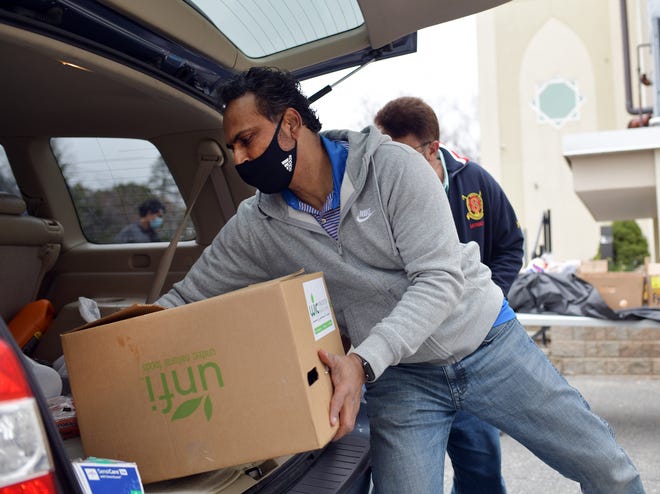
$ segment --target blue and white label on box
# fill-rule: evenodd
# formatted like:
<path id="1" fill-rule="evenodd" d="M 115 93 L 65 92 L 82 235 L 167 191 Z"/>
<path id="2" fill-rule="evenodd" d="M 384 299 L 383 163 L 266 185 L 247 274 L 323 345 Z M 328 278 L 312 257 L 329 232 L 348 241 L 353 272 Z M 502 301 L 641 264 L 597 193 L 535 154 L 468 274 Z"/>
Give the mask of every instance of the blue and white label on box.
<path id="1" fill-rule="evenodd" d="M 332 318 L 331 308 L 325 285 L 322 277 L 302 283 L 308 308 L 311 326 L 314 333 L 315 341 L 317 341 L 325 336 L 335 330 L 334 322 Z"/>
<path id="2" fill-rule="evenodd" d="M 144 494 L 143 488 L 136 463 L 114 462 L 79 461 L 73 463 L 74 469 L 85 494 Z"/>

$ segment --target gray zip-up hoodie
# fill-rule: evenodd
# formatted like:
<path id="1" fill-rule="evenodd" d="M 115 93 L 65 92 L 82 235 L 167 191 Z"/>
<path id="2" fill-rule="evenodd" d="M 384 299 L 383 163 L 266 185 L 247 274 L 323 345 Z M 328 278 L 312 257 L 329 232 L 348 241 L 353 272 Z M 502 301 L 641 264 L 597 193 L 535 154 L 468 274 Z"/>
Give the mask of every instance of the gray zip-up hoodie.
<path id="1" fill-rule="evenodd" d="M 441 364 L 454 363 L 474 351 L 480 344 L 498 316 L 503 300 L 502 291 L 492 282 L 489 269 L 479 261 L 479 249 L 477 243 L 459 244 L 446 194 L 439 180 L 422 156 L 411 148 L 393 142 L 374 127 L 368 127 L 361 132 L 331 131 L 323 134 L 331 140 L 348 141 L 349 152 L 341 190 L 341 217 L 337 241 L 328 235 L 312 216 L 289 207 L 280 194 L 257 194 L 244 201 L 184 278 L 155 303 L 170 307 L 207 298 L 255 283 L 286 275 L 303 268 L 308 272 L 323 271 L 338 324 L 349 336 L 356 352 L 368 361 L 377 377 L 389 366 L 404 363 L 425 362 Z"/>

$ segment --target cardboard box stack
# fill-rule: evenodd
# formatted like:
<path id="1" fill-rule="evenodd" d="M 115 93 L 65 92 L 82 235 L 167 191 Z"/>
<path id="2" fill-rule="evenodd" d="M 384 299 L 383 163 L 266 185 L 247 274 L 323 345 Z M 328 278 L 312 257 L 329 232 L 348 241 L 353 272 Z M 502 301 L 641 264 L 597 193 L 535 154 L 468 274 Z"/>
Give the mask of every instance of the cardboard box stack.
<path id="1" fill-rule="evenodd" d="M 167 310 L 151 305 L 137 305 L 64 334 L 62 340 L 85 455 L 137 463 L 143 482 L 148 483 L 319 448 L 326 445 L 337 431 L 329 422 L 329 404 L 333 390 L 331 380 L 318 356 L 319 349 L 343 355 L 343 348 L 322 274 L 294 275 L 255 285 L 206 300 Z"/>
<path id="2" fill-rule="evenodd" d="M 643 306 L 645 277 L 644 273 L 640 272 L 611 272 L 607 271 L 607 260 L 593 260 L 591 261 L 583 261 L 578 269 L 577 276 L 592 284 L 610 308 L 616 310 L 629 309 Z"/>

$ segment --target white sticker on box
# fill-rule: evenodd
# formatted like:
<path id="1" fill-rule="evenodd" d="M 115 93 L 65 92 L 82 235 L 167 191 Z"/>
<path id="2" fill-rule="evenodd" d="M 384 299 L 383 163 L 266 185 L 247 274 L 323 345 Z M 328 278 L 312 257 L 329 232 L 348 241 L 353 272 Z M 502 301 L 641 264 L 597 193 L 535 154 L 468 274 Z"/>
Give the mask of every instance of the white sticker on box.
<path id="1" fill-rule="evenodd" d="M 333 321 L 329 299 L 325 287 L 322 277 L 302 283 L 307 304 L 309 316 L 315 339 L 319 340 L 336 329 Z"/>

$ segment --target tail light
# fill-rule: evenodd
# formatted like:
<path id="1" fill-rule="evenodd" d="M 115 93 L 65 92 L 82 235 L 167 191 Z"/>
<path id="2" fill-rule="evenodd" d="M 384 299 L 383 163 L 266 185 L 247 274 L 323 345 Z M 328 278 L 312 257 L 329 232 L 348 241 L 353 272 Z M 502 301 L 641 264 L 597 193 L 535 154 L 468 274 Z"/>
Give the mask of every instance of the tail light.
<path id="1" fill-rule="evenodd" d="M 50 450 L 43 427 L 37 403 L 19 359 L 8 343 L 0 338 L 0 494 L 57 494 Z"/>

